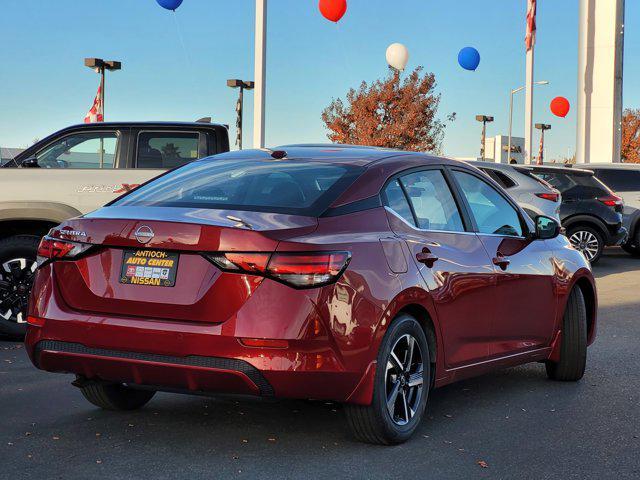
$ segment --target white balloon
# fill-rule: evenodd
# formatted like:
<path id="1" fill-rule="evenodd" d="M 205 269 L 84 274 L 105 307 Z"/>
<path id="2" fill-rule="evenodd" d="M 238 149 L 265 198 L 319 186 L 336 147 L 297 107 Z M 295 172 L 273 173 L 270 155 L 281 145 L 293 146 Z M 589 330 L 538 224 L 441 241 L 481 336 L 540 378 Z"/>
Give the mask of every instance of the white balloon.
<path id="1" fill-rule="evenodd" d="M 409 57 L 409 53 L 407 48 L 403 44 L 399 43 L 393 43 L 387 48 L 386 53 L 386 59 L 389 65 L 393 68 L 400 71 L 404 70 L 407 64 Z"/>

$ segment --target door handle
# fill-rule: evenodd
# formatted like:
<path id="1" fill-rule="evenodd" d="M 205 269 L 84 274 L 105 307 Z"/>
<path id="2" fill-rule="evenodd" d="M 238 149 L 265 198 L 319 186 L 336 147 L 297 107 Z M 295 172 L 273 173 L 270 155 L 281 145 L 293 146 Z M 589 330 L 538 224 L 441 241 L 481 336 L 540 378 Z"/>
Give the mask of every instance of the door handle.
<path id="1" fill-rule="evenodd" d="M 416 256 L 417 261 L 424 264 L 429 268 L 432 268 L 434 264 L 439 258 L 431 252 L 428 248 L 424 247 L 421 252 L 417 253 Z"/>
<path id="2" fill-rule="evenodd" d="M 501 268 L 501 270 L 505 271 L 510 264 L 510 260 L 509 260 L 505 257 L 499 253 L 498 252 L 497 256 L 492 259 L 493 264 Z"/>

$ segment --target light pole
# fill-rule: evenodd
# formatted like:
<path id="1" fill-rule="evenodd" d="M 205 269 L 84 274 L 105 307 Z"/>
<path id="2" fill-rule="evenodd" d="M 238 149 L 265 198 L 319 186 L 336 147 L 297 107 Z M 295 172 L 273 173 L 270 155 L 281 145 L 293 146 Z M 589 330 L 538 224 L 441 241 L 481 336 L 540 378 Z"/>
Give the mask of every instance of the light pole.
<path id="1" fill-rule="evenodd" d="M 105 90 L 105 70 L 113 71 L 121 69 L 121 62 L 112 60 L 108 61 L 98 58 L 84 58 L 84 65 L 94 70 L 101 75 L 100 87 L 101 95 L 101 101 L 103 118 L 104 120 Z"/>
<path id="2" fill-rule="evenodd" d="M 541 135 L 539 151 L 539 155 L 537 161 L 537 165 L 542 165 L 543 163 L 544 141 L 544 134 L 546 130 L 550 130 L 552 126 L 548 124 L 536 123 L 534 128 L 541 130 Z"/>
<path id="3" fill-rule="evenodd" d="M 513 95 L 518 92 L 523 90 L 526 86 L 522 86 L 517 88 L 510 91 L 510 104 L 509 123 L 508 144 L 508 148 L 507 163 L 511 162 L 510 161 L 511 150 L 512 138 L 512 127 L 513 105 Z M 545 80 L 541 81 L 534 82 L 534 85 L 547 85 L 551 82 Z M 501 158 L 500 161 L 501 164 Z"/>
<path id="4" fill-rule="evenodd" d="M 485 159 L 485 149 L 486 127 L 486 123 L 493 122 L 494 118 L 493 116 L 480 115 L 476 115 L 475 119 L 483 124 L 482 130 L 481 143 L 481 148 L 480 153 L 482 161 L 486 160 Z"/>
<path id="5" fill-rule="evenodd" d="M 228 79 L 227 82 L 227 86 L 233 88 L 239 88 L 239 95 L 238 100 L 236 105 L 237 119 L 236 123 L 237 131 L 236 143 L 241 151 L 242 148 L 242 138 L 243 116 L 243 95 L 244 89 L 250 90 L 254 88 L 255 85 L 253 81 L 245 81 L 238 79 Z"/>
<path id="6" fill-rule="evenodd" d="M 264 148 L 265 142 L 265 105 L 266 73 L 267 11 L 267 0 L 256 0 L 255 17 L 255 24 L 254 77 L 255 82 L 254 101 L 254 120 L 253 143 L 253 148 Z"/>

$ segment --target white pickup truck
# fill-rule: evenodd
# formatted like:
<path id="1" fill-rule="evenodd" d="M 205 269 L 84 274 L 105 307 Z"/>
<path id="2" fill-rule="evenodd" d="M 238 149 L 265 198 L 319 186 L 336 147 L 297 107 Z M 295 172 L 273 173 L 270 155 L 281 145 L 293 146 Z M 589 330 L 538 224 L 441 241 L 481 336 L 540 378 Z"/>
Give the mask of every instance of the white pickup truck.
<path id="1" fill-rule="evenodd" d="M 0 334 L 19 336 L 24 334 L 26 323 L 26 305 L 36 265 L 36 253 L 39 240 L 52 227 L 69 218 L 88 213 L 167 170 L 200 158 L 229 150 L 228 130 L 225 126 L 202 122 L 189 123 L 171 122 L 124 122 L 83 124 L 63 129 L 36 143 L 0 168 Z"/>

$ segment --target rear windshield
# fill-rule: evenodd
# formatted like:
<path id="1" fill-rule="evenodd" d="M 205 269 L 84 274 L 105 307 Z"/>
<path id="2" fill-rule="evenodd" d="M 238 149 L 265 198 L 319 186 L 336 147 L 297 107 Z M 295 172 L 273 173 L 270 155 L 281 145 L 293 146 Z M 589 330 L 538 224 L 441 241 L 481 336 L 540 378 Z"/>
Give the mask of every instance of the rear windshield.
<path id="1" fill-rule="evenodd" d="M 522 174 L 534 180 L 543 186 L 548 189 L 554 189 L 553 185 L 546 181 L 542 178 L 533 173 L 531 170 L 524 168 L 516 168 L 517 171 Z"/>
<path id="2" fill-rule="evenodd" d="M 552 172 L 543 170 L 541 171 L 534 170 L 534 174 L 550 184 L 561 192 L 565 196 L 576 196 L 582 198 L 594 198 L 605 193 L 610 193 L 610 189 L 590 173 L 574 173 L 561 171 L 557 172 Z"/>
<path id="3" fill-rule="evenodd" d="M 191 208 L 222 209 L 269 212 L 313 216 L 319 216 L 364 169 L 357 166 L 293 160 L 278 161 L 270 160 L 236 160 L 214 159 L 194 162 L 164 175 L 113 202 L 111 205 L 122 206 L 178 207 Z"/>
<path id="4" fill-rule="evenodd" d="M 594 171 L 599 179 L 613 190 L 619 192 L 623 192 L 640 191 L 640 170 L 624 169 L 599 169 Z"/>

